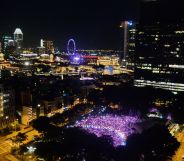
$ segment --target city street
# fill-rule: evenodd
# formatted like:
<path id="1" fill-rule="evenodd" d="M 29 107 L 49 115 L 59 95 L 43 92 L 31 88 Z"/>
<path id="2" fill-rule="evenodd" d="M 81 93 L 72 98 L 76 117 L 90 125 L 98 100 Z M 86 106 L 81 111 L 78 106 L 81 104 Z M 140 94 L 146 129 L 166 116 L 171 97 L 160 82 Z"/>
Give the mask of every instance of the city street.
<path id="1" fill-rule="evenodd" d="M 172 161 L 182 161 L 182 157 L 184 156 L 184 133 L 176 133 L 175 136 L 180 143 L 181 144 L 177 151 L 176 152 L 172 159 Z"/>
<path id="2" fill-rule="evenodd" d="M 5 160 L 17 161 L 15 157 L 11 155 L 10 154 L 11 149 L 13 146 L 13 144 L 11 140 L 10 139 L 16 136 L 19 132 L 24 133 L 27 135 L 27 139 L 25 141 L 24 140 L 22 144 L 30 143 L 29 142 L 33 140 L 34 135 L 39 135 L 39 133 L 35 130 L 30 127 L 28 128 L 20 130 L 22 131 L 15 132 L 11 134 L 4 137 L 1 137 L 0 140 L 0 161 L 7 161 Z"/>
<path id="3" fill-rule="evenodd" d="M 36 134 L 37 136 L 41 134 L 37 133 L 39 132 L 35 130 L 32 130 L 26 133 L 27 137 L 27 138 L 24 142 L 23 140 L 23 144 L 26 144 L 30 142 L 30 140 L 31 142 L 33 138 Z"/>
<path id="4" fill-rule="evenodd" d="M 11 138 L 16 136 L 19 132 L 24 133 L 28 133 L 26 132 L 30 131 L 34 129 L 31 127 L 27 127 L 29 128 L 23 128 L 22 130 L 14 132 L 11 134 L 1 137 L 0 138 L 0 142 L 4 141 Z"/>
<path id="5" fill-rule="evenodd" d="M 3 161 L 20 161 L 12 155 L 10 154 L 7 155 L 3 157 Z M 0 160 L 1 161 L 1 158 Z"/>
<path id="6" fill-rule="evenodd" d="M 12 144 L 10 140 L 8 140 L 6 141 L 0 142 L 0 155 L 6 154 L 10 152 Z"/>

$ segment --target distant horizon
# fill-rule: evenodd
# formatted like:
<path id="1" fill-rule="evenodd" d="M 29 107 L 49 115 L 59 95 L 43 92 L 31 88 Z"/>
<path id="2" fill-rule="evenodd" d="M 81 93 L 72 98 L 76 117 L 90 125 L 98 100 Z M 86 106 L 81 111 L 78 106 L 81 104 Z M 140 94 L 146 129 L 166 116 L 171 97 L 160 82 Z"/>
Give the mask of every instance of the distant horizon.
<path id="1" fill-rule="evenodd" d="M 85 2 L 84 0 L 65 2 L 59 2 L 55 0 L 51 2 L 46 2 L 42 0 L 36 1 L 32 1 L 26 2 L 22 0 L 9 2 L 3 0 L 0 13 L 2 15 L 6 14 L 6 16 L 2 16 L 1 21 L 0 31 L 0 35 L 13 35 L 15 28 L 21 28 L 24 35 L 24 47 L 33 47 L 38 45 L 41 38 L 46 39 L 52 40 L 55 42 L 55 46 L 59 47 L 60 49 L 65 48 L 65 45 L 68 39 L 73 38 L 75 39 L 78 45 L 78 48 L 85 49 L 93 48 L 96 49 L 109 49 L 118 50 L 120 46 L 120 32 L 119 25 L 122 20 L 136 20 L 138 17 L 139 0 L 125 0 L 122 2 L 115 2 L 117 3 L 102 1 L 98 2 L 97 0 Z"/>
<path id="2" fill-rule="evenodd" d="M 41 38 L 42 39 L 50 41 L 53 41 L 54 42 L 54 46 L 62 50 L 65 50 L 65 48 L 63 49 L 60 48 L 62 47 L 66 47 L 68 40 L 72 38 L 73 39 L 76 41 L 76 46 L 77 45 L 78 45 L 82 47 L 79 47 L 77 46 L 77 50 L 111 50 L 120 51 L 120 46 L 118 48 L 114 48 L 102 47 L 98 48 L 90 46 L 87 48 L 86 46 L 86 48 L 82 46 L 81 46 L 79 41 L 78 43 L 77 41 L 78 40 L 73 37 L 69 37 L 63 41 L 62 40 L 62 45 L 57 45 L 60 44 L 56 42 L 60 42 L 60 40 L 52 39 L 48 37 L 43 37 L 45 36 L 38 38 L 37 38 L 34 40 L 28 40 L 28 37 L 27 37 L 25 32 L 23 31 L 25 30 L 19 27 L 15 27 L 12 33 L 9 33 L 5 34 L 7 33 L 2 34 L 0 30 L 0 32 L 1 41 L 3 36 L 8 36 L 12 37 L 12 40 L 14 36 L 13 36 L 15 29 L 20 28 L 22 31 L 24 36 L 23 37 L 23 48 L 34 48 L 39 47 L 40 43 Z M 119 35 L 118 35 L 119 37 L 116 39 L 120 40 L 118 42 L 118 46 L 119 44 L 121 39 L 120 39 L 120 32 L 121 32 L 119 27 L 121 23 L 121 20 L 117 26 L 118 31 L 119 29 Z M 124 21 L 123 19 L 122 21 Z M 32 43 L 33 42 L 35 43 Z"/>

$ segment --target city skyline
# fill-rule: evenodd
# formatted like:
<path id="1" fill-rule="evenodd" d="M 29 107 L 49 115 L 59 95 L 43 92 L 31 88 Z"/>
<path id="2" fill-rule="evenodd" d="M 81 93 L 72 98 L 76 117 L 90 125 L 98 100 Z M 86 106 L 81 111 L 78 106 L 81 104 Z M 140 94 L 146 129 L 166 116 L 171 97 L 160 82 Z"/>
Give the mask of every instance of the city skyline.
<path id="1" fill-rule="evenodd" d="M 137 19 L 138 15 L 138 0 L 124 1 L 123 5 L 118 2 L 116 4 L 112 3 L 106 3 L 103 1 L 99 2 L 93 1 L 90 6 L 89 4 L 83 1 L 73 2 L 74 1 L 60 3 L 56 1 L 52 3 L 45 2 L 41 0 L 37 2 L 36 1 L 26 2 L 26 3 L 21 0 L 19 1 L 9 3 L 5 1 L 2 2 L 2 9 L 0 12 L 0 14 L 7 14 L 1 20 L 0 35 L 12 35 L 15 28 L 21 28 L 25 34 L 24 41 L 24 47 L 34 47 L 38 46 L 40 38 L 52 40 L 55 42 L 56 46 L 62 49 L 65 48 L 68 39 L 73 38 L 77 41 L 80 49 L 114 49 L 118 50 L 120 47 L 120 34 L 119 25 L 122 20 Z"/>
<path id="2" fill-rule="evenodd" d="M 184 7 L 180 0 L 126 0 L 119 2 L 115 1 L 109 2 L 102 0 L 85 1 L 81 0 L 76 1 L 72 0 L 62 2 L 52 1 L 34 0 L 26 2 L 22 0 L 7 2 L 3 0 L 1 5 L 0 46 L 0 160 L 49 161 L 177 161 L 184 160 L 184 55 Z"/>

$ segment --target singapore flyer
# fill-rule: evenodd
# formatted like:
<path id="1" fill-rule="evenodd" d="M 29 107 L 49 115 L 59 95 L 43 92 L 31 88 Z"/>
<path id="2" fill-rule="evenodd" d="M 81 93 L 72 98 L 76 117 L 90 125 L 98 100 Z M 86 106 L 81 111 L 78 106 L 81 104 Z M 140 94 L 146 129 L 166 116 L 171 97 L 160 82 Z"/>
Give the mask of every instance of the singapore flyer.
<path id="1" fill-rule="evenodd" d="M 68 43 L 67 44 L 67 53 L 71 55 L 74 55 L 76 51 L 76 45 L 74 39 L 69 39 Z"/>

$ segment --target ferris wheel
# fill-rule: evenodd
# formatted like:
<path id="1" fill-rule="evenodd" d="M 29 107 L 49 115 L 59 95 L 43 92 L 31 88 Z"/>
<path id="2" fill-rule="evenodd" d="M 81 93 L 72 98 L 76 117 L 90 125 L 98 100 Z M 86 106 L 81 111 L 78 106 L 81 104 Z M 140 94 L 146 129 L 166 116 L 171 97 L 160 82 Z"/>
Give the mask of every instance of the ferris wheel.
<path id="1" fill-rule="evenodd" d="M 69 39 L 69 40 L 67 44 L 67 53 L 71 55 L 74 55 L 76 52 L 76 44 L 74 40 L 75 39 Z"/>

